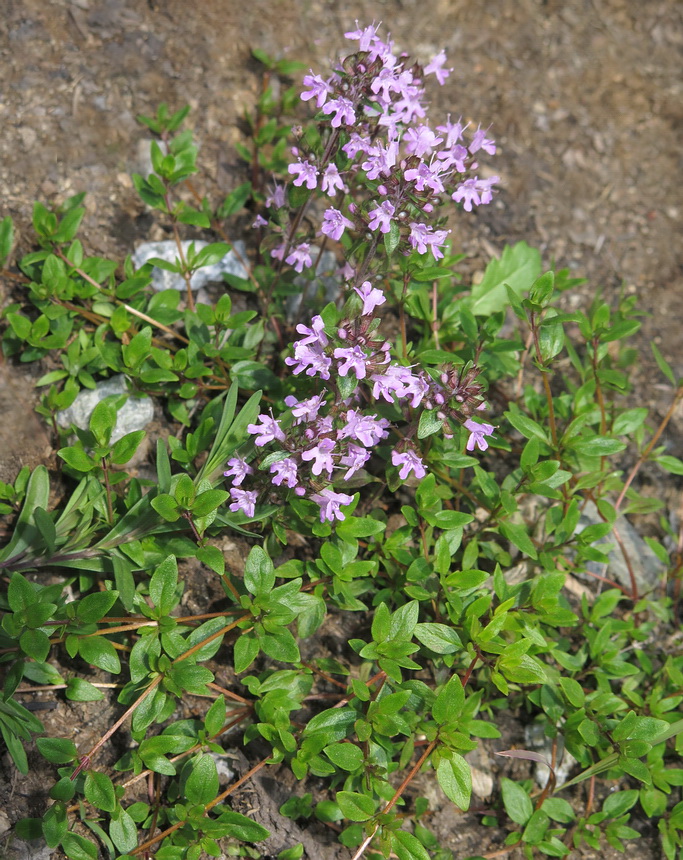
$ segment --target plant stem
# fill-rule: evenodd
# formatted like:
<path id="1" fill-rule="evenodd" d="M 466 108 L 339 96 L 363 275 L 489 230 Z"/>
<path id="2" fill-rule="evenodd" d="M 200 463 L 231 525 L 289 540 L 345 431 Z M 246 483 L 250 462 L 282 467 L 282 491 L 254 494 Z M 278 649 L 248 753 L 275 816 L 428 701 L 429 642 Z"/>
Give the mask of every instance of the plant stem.
<path id="1" fill-rule="evenodd" d="M 538 330 L 535 314 L 531 313 L 530 321 L 537 360 L 539 364 L 539 369 L 541 373 L 548 409 L 548 419 L 554 448 L 557 449 L 558 445 L 558 441 L 553 399 L 548 378 L 550 371 L 546 368 L 542 359 Z"/>
<path id="2" fill-rule="evenodd" d="M 671 419 L 678 403 L 683 396 L 683 384 L 678 389 L 667 412 L 651 440 L 641 454 L 638 460 L 632 468 L 625 482 L 621 492 L 615 504 L 615 508 L 618 512 L 626 493 L 636 475 L 646 460 Z"/>
<path id="3" fill-rule="evenodd" d="M 103 471 L 107 506 L 107 521 L 110 527 L 113 525 L 113 510 L 111 492 L 111 487 L 109 477 L 109 470 L 106 457 L 101 457 L 101 467 Z"/>

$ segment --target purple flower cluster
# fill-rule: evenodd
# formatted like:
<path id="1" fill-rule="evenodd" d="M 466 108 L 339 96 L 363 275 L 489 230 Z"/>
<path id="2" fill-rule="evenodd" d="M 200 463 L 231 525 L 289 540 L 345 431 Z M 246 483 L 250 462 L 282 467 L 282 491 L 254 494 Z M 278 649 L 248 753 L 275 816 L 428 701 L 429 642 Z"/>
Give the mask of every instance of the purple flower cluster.
<path id="1" fill-rule="evenodd" d="M 395 53 L 392 41 L 381 41 L 375 25 L 345 33 L 347 39 L 358 43 L 358 50 L 341 61 L 336 71 L 327 80 L 312 71 L 303 78 L 302 100 L 313 102 L 321 114 L 320 129 L 329 136 L 323 153 L 301 152 L 298 147 L 293 150 L 296 160 L 287 168 L 295 186 L 321 190 L 329 197 L 346 190 L 373 187 L 375 198 L 370 204 L 350 205 L 347 215 L 336 205 L 325 210 L 319 234 L 339 241 L 346 230 L 385 234 L 396 228 L 399 233 L 399 251 L 407 254 L 414 250 L 422 256 L 429 251 L 439 260 L 450 231 L 433 227 L 429 217 L 447 195 L 466 210 L 491 202 L 498 177 L 479 177 L 478 153 L 496 154 L 495 143 L 479 125 L 474 131 L 460 119 L 452 123 L 450 115 L 433 129 L 427 120 L 424 80 L 432 74 L 442 86 L 451 71 L 445 67 L 446 57 L 443 50 L 424 68 Z M 297 273 L 312 265 L 307 242 L 304 250 L 292 234 L 273 255 L 294 266 Z"/>
<path id="2" fill-rule="evenodd" d="M 383 292 L 368 281 L 354 289 L 363 305 L 359 316 L 342 324 L 335 338 L 326 332 L 321 316 L 314 316 L 310 326 L 297 325 L 300 338 L 293 344 L 294 356 L 284 359 L 296 375 L 302 373 L 320 379 L 324 392 L 301 400 L 291 394 L 284 399 L 292 417 L 285 430 L 283 421 L 263 412 L 247 429 L 257 449 L 274 448 L 261 463 L 260 472 L 267 470 L 271 488 L 286 488 L 319 504 L 321 522 L 345 519 L 341 507 L 353 502 L 353 496 L 333 489 L 334 483 L 347 482 L 368 463 L 376 446 L 389 437 L 391 424 L 368 405 L 374 400 L 398 405 L 402 412 L 420 407 L 435 411 L 446 436 L 451 436 L 449 420 L 461 421 L 470 432 L 466 450 L 488 449 L 487 437 L 495 431 L 492 425 L 473 421 L 470 416 L 484 406 L 481 388 L 476 381 L 476 368 L 458 372 L 453 368 L 444 370 L 436 380 L 423 371 L 416 372 L 391 360 L 388 343 L 376 335 L 377 321 L 373 312 L 386 301 Z M 254 469 L 240 456 L 229 459 L 225 476 L 232 478 L 230 509 L 253 517 L 258 491 L 240 488 L 245 479 L 254 475 Z M 416 420 L 391 453 L 391 464 L 397 468 L 400 480 L 425 477 L 426 467 L 410 440 L 417 426 Z M 356 378 L 353 394 L 342 398 L 334 380 L 349 376 Z"/>
<path id="3" fill-rule="evenodd" d="M 293 186 L 326 196 L 318 228 L 305 202 L 287 227 L 281 226 L 287 214 L 287 194 L 276 182 L 265 201 L 281 232 L 281 241 L 269 254 L 298 273 L 313 267 L 315 240 L 321 237 L 349 245 L 347 231 L 366 237 L 363 253 L 354 258 L 355 249 L 347 257 L 344 274 L 352 299 L 345 318 L 333 333 L 318 314 L 307 325 L 298 323 L 291 354 L 284 360 L 294 377 L 311 380 L 319 393 L 302 399 L 291 395 L 284 399 L 289 412 L 280 418 L 263 412 L 247 429 L 258 452 L 258 469 L 236 454 L 229 460 L 225 476 L 232 480 L 230 509 L 253 517 L 257 500 L 267 494 L 289 492 L 318 504 L 321 523 L 344 519 L 343 507 L 352 503 L 354 496 L 341 490 L 366 466 L 377 446 L 389 438 L 393 425 L 379 413 L 389 405 L 406 420 L 390 457 L 399 480 L 422 479 L 427 472 L 415 443 L 421 414 L 428 409 L 450 439 L 454 424 L 463 424 L 469 433 L 466 449 L 486 451 L 494 426 L 472 419 L 485 404 L 476 366 L 443 368 L 439 373 L 407 367 L 392 359 L 390 343 L 380 334 L 377 313 L 387 298 L 374 282 L 378 266 L 372 260 L 384 242 L 404 255 L 432 253 L 434 260 L 442 259 L 449 232 L 435 219 L 441 203 L 449 198 L 467 210 L 491 202 L 498 177 L 479 178 L 478 152 L 495 155 L 496 147 L 487 130 L 447 119 L 433 128 L 427 118 L 424 81 L 431 74 L 442 85 L 450 73 L 443 50 L 423 68 L 394 52 L 392 41 L 381 41 L 374 25 L 345 34 L 357 47 L 327 80 L 314 72 L 304 77 L 302 99 L 317 107 L 321 145 L 308 152 L 302 135 L 288 170 Z M 265 226 L 260 215 L 254 225 Z M 354 202 L 344 203 L 347 194 Z"/>

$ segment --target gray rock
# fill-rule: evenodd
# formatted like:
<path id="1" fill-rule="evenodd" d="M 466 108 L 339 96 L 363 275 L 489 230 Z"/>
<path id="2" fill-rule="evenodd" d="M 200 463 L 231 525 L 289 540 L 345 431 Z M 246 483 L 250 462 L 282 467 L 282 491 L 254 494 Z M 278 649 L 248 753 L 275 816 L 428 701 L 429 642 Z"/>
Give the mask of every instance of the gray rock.
<path id="1" fill-rule="evenodd" d="M 80 429 L 88 429 L 90 416 L 96 405 L 107 396 L 129 394 L 124 375 L 118 375 L 97 384 L 94 390 L 84 389 L 78 394 L 71 406 L 57 414 L 57 421 L 60 426 L 67 427 L 73 423 Z M 119 410 L 116 424 L 111 437 L 111 442 L 115 442 L 128 433 L 145 428 L 154 417 L 154 406 L 151 398 L 129 396 Z"/>
<path id="2" fill-rule="evenodd" d="M 618 516 L 615 525 L 632 568 L 635 580 L 640 594 L 649 592 L 658 584 L 662 571 L 662 565 L 654 553 L 638 534 L 624 516 Z M 602 551 L 601 544 L 614 544 L 614 548 L 608 553 L 609 559 L 608 564 L 589 562 L 586 566 L 587 570 L 617 582 L 631 590 L 631 577 L 621 549 L 611 533 L 594 545 Z M 590 525 L 604 522 L 593 502 L 588 502 L 584 507 L 576 532 L 581 531 Z"/>
<path id="3" fill-rule="evenodd" d="M 203 267 L 193 274 L 190 283 L 193 290 L 199 290 L 211 282 L 223 282 L 223 274 L 228 274 L 247 279 L 248 273 L 243 261 L 247 260 L 246 245 L 240 240 L 233 243 L 233 249 L 218 262 L 212 265 Z M 136 249 L 132 257 L 133 264 L 138 269 L 154 256 L 174 264 L 178 256 L 178 250 L 174 240 L 155 242 L 148 242 L 141 245 Z M 180 275 L 154 267 L 152 274 L 152 286 L 154 290 L 159 291 L 172 289 L 185 292 L 186 288 L 185 280 Z M 201 240 L 194 240 L 195 250 L 200 250 L 210 243 Z M 180 242 L 185 255 L 192 242 L 188 240 Z"/>
<path id="4" fill-rule="evenodd" d="M 316 270 L 316 277 L 311 281 L 300 276 L 294 281 L 303 288 L 300 293 L 288 297 L 286 304 L 287 320 L 291 323 L 305 315 L 303 308 L 304 303 L 310 304 L 322 286 L 325 303 L 337 301 L 341 294 L 340 284 L 341 280 L 337 273 L 338 263 L 336 256 L 331 251 L 327 250 L 322 253 L 321 259 Z M 319 253 L 316 248 L 315 254 Z"/>
<path id="5" fill-rule="evenodd" d="M 546 735 L 542 724 L 534 722 L 525 727 L 525 741 L 528 749 L 544 756 L 551 763 L 553 742 Z M 563 735 L 559 733 L 557 740 L 557 759 L 555 767 L 556 787 L 562 786 L 567 780 L 577 761 L 564 747 Z M 537 784 L 542 788 L 547 784 L 550 771 L 547 765 L 537 762 L 534 769 L 534 777 Z"/>

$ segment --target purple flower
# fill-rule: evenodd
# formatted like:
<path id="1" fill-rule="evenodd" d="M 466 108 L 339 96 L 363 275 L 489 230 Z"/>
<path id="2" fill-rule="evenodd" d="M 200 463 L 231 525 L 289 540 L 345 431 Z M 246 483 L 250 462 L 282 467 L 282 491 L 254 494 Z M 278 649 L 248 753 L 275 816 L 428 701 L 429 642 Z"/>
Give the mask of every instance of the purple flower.
<path id="1" fill-rule="evenodd" d="M 404 141 L 406 145 L 406 153 L 413 154 L 421 158 L 425 155 L 430 155 L 437 145 L 443 141 L 443 138 L 437 136 L 431 128 L 426 124 L 422 124 L 418 126 L 407 130 L 404 136 Z"/>
<path id="2" fill-rule="evenodd" d="M 343 191 L 345 188 L 344 183 L 338 170 L 335 164 L 331 163 L 326 167 L 321 183 L 322 191 L 329 196 L 334 196 L 337 190 Z"/>
<path id="3" fill-rule="evenodd" d="M 332 366 L 332 359 L 326 355 L 324 353 L 319 345 L 308 346 L 305 342 L 301 341 L 294 344 L 294 357 L 289 357 L 285 358 L 285 363 L 289 366 L 293 367 L 293 373 L 296 375 L 305 370 L 307 376 L 314 376 L 318 373 L 322 379 L 326 380 L 330 378 L 329 368 Z"/>
<path id="4" fill-rule="evenodd" d="M 338 128 L 343 124 L 349 126 L 353 125 L 356 119 L 352 102 L 343 96 L 329 101 L 324 104 L 322 110 L 324 114 L 330 114 L 334 113 L 331 123 L 332 128 Z"/>
<path id="5" fill-rule="evenodd" d="M 410 450 L 399 454 L 395 449 L 392 453 L 392 464 L 395 466 L 401 466 L 399 473 L 399 478 L 404 481 L 412 471 L 419 480 L 426 475 L 426 470 L 420 457 L 414 452 Z"/>
<path id="6" fill-rule="evenodd" d="M 446 143 L 446 147 L 450 148 L 457 142 L 462 139 L 465 126 L 462 125 L 462 117 L 455 123 L 450 123 L 450 115 L 449 113 L 445 124 L 441 126 L 437 126 L 437 130 L 447 134 Z"/>
<path id="7" fill-rule="evenodd" d="M 398 141 L 391 141 L 385 150 L 381 142 L 376 143 L 367 151 L 368 159 L 361 164 L 362 169 L 366 172 L 368 179 L 376 179 L 382 174 L 389 176 L 392 168 L 396 164 L 398 153 Z"/>
<path id="8" fill-rule="evenodd" d="M 312 259 L 310 253 L 310 244 L 304 242 L 295 247 L 286 258 L 285 262 L 294 266 L 295 271 L 299 273 L 303 272 L 303 268 L 309 268 L 312 264 Z"/>
<path id="9" fill-rule="evenodd" d="M 363 467 L 370 458 L 371 454 L 367 449 L 349 442 L 347 453 L 340 458 L 339 464 L 350 467 L 344 475 L 344 480 L 349 480 L 359 469 Z"/>
<path id="10" fill-rule="evenodd" d="M 316 418 L 320 409 L 324 402 L 324 395 L 317 395 L 299 402 L 292 394 L 285 398 L 285 404 L 292 409 L 292 415 L 296 418 L 295 425 L 313 422 Z"/>
<path id="11" fill-rule="evenodd" d="M 437 153 L 437 157 L 441 163 L 440 168 L 445 171 L 453 167 L 460 173 L 465 173 L 467 170 L 466 160 L 468 156 L 468 151 L 462 144 L 453 144 L 450 148 L 441 151 Z"/>
<path id="12" fill-rule="evenodd" d="M 261 424 L 248 424 L 247 431 L 253 435 L 257 435 L 255 442 L 255 446 L 263 446 L 276 439 L 284 443 L 286 437 L 280 426 L 278 421 L 271 416 L 264 414 L 260 414 L 259 417 Z"/>
<path id="13" fill-rule="evenodd" d="M 319 314 L 312 317 L 311 329 L 302 324 L 297 324 L 296 331 L 305 336 L 295 344 L 316 344 L 324 348 L 328 343 L 328 339 L 324 332 L 324 322 Z"/>
<path id="14" fill-rule="evenodd" d="M 251 225 L 252 228 L 256 228 L 260 227 L 267 226 L 268 222 L 264 217 L 258 214 L 254 220 Z"/>
<path id="15" fill-rule="evenodd" d="M 416 249 L 420 254 L 425 254 L 430 247 L 436 260 L 443 258 L 443 254 L 439 248 L 447 238 L 449 231 L 443 230 L 434 231 L 432 227 L 421 223 L 411 222 L 409 226 L 411 230 L 409 241 L 412 247 Z"/>
<path id="16" fill-rule="evenodd" d="M 376 35 L 379 25 L 373 24 L 363 29 L 358 28 L 354 31 L 349 31 L 344 34 L 345 38 L 352 40 L 360 40 L 358 50 L 362 52 L 368 51 L 371 45 L 375 42 L 379 41 L 379 37 Z M 357 19 L 355 24 L 358 25 Z"/>
<path id="17" fill-rule="evenodd" d="M 364 281 L 360 287 L 354 287 L 355 291 L 363 301 L 362 315 L 368 315 L 372 314 L 376 307 L 384 303 L 386 299 L 382 291 L 372 287 L 371 281 Z"/>
<path id="18" fill-rule="evenodd" d="M 265 203 L 266 207 L 282 208 L 286 205 L 285 190 L 284 185 L 280 185 L 275 181 L 272 186 L 268 197 L 266 198 Z"/>
<path id="19" fill-rule="evenodd" d="M 297 484 L 298 480 L 297 469 L 297 462 L 293 459 L 288 457 L 272 464 L 269 471 L 275 475 L 272 480 L 273 485 L 281 485 L 284 481 L 289 488 L 294 488 Z"/>
<path id="20" fill-rule="evenodd" d="M 304 76 L 302 84 L 310 89 L 301 93 L 300 100 L 307 101 L 315 97 L 317 107 L 321 108 L 325 102 L 328 94 L 334 91 L 329 82 L 326 82 L 320 75 L 314 74 L 310 69 L 311 74 Z"/>
<path id="21" fill-rule="evenodd" d="M 344 520 L 345 516 L 340 509 L 340 505 L 350 505 L 353 501 L 353 496 L 343 493 L 339 493 L 335 492 L 329 488 L 326 488 L 318 494 L 312 494 L 310 498 L 320 506 L 320 522 L 328 521 L 332 522 L 336 519 L 340 520 Z"/>
<path id="22" fill-rule="evenodd" d="M 456 202 L 464 201 L 463 204 L 465 211 L 471 212 L 473 204 L 480 205 L 481 201 L 477 185 L 477 176 L 466 180 L 459 185 L 455 192 L 451 195 L 452 199 Z"/>
<path id="23" fill-rule="evenodd" d="M 486 451 L 489 446 L 486 437 L 494 433 L 495 427 L 487 423 L 479 423 L 469 419 L 464 422 L 464 426 L 470 433 L 466 446 L 467 451 L 473 451 L 476 445 L 482 451 Z"/>
<path id="24" fill-rule="evenodd" d="M 492 190 L 492 186 L 498 182 L 500 178 L 498 176 L 494 176 L 485 180 L 477 180 L 477 186 L 480 196 L 482 205 L 490 203 L 493 197 Z"/>
<path id="25" fill-rule="evenodd" d="M 248 491 L 235 488 L 231 488 L 230 494 L 234 501 L 230 504 L 229 509 L 234 512 L 243 511 L 247 517 L 254 517 L 255 505 L 258 494 L 256 491 Z"/>
<path id="26" fill-rule="evenodd" d="M 416 168 L 411 168 L 405 171 L 405 179 L 410 182 L 415 182 L 415 187 L 417 191 L 424 191 L 425 187 L 431 189 L 435 194 L 439 194 L 444 191 L 444 187 L 438 172 L 438 168 L 433 169 L 424 162 L 420 162 Z"/>
<path id="27" fill-rule="evenodd" d="M 364 379 L 366 375 L 366 368 L 367 356 L 360 346 L 357 345 L 351 348 L 336 348 L 334 351 L 334 357 L 338 359 L 343 359 L 343 363 L 338 366 L 338 372 L 340 376 L 346 376 L 350 370 L 353 370 L 357 379 Z"/>
<path id="28" fill-rule="evenodd" d="M 442 67 L 446 61 L 445 51 L 441 50 L 424 68 L 424 74 L 434 74 L 440 85 L 444 84 L 445 80 L 453 69 L 446 69 Z"/>
<path id="29" fill-rule="evenodd" d="M 473 154 L 480 149 L 482 149 L 490 155 L 494 155 L 496 151 L 495 141 L 486 137 L 487 131 L 478 127 L 476 132 L 474 133 L 471 141 L 468 147 L 470 153 Z"/>
<path id="30" fill-rule="evenodd" d="M 307 188 L 311 190 L 317 187 L 317 169 L 309 160 L 303 161 L 299 158 L 298 162 L 288 165 L 288 172 L 296 177 L 293 181 L 294 186 L 301 186 L 305 183 Z"/>
<path id="31" fill-rule="evenodd" d="M 302 459 L 306 461 L 314 461 L 311 470 L 314 475 L 319 476 L 324 468 L 328 473 L 328 478 L 331 478 L 334 465 L 332 457 L 332 452 L 335 446 L 334 440 L 330 439 L 321 439 L 317 445 L 301 454 Z"/>
<path id="32" fill-rule="evenodd" d="M 340 239 L 345 229 L 354 227 L 353 222 L 336 209 L 331 207 L 325 211 L 323 215 L 324 221 L 321 228 L 322 233 L 337 241 Z"/>
<path id="33" fill-rule="evenodd" d="M 356 132 L 351 132 L 348 142 L 342 147 L 342 151 L 352 160 L 360 152 L 368 153 L 372 151 L 372 145 L 369 140 L 370 139 L 361 136 Z"/>
<path id="34" fill-rule="evenodd" d="M 347 424 L 338 431 L 338 439 L 349 438 L 353 438 L 359 441 L 366 447 L 371 447 L 384 438 L 388 436 L 387 428 L 390 423 L 385 419 L 377 419 L 375 415 L 369 416 L 355 410 L 349 410 L 346 417 Z"/>
<path id="35" fill-rule="evenodd" d="M 282 242 L 281 244 L 273 248 L 270 253 L 272 258 L 282 261 L 284 256 L 284 254 L 286 247 L 286 242 Z"/>
<path id="36" fill-rule="evenodd" d="M 235 476 L 232 482 L 234 486 L 239 486 L 243 481 L 246 476 L 253 473 L 253 469 L 247 463 L 243 458 L 238 455 L 229 459 L 227 465 L 231 468 L 223 473 L 225 477 Z"/>
<path id="37" fill-rule="evenodd" d="M 385 234 L 389 232 L 391 227 L 391 219 L 395 212 L 395 206 L 388 201 L 384 201 L 380 206 L 368 213 L 371 219 L 368 225 L 370 230 L 375 230 L 379 228 L 381 233 Z"/>

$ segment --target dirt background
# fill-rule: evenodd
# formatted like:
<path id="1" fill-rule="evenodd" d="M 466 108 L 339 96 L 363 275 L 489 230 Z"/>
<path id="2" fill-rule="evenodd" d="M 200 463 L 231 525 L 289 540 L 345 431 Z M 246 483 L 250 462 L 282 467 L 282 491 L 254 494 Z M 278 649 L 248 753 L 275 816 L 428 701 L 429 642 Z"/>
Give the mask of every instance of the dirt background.
<path id="1" fill-rule="evenodd" d="M 342 32 L 380 19 L 399 47 L 425 61 L 444 47 L 454 71 L 446 86 L 435 94 L 434 115 L 450 113 L 491 127 L 500 152 L 489 164 L 501 177 L 501 191 L 493 205 L 454 220 L 454 248 L 469 254 L 466 271 L 474 274 L 506 243 L 524 239 L 540 248 L 547 265 L 552 261 L 589 280 L 583 297 L 600 287 L 612 303 L 622 290 L 639 293 L 646 312 L 642 342 L 653 337 L 678 374 L 683 374 L 680 328 L 683 309 L 680 224 L 683 202 L 681 177 L 683 4 L 661 0 L 490 0 L 486 4 L 459 0 L 403 0 L 339 2 L 312 0 L 204 0 L 192 5 L 183 0 L 0 0 L 0 188 L 0 216 L 11 215 L 18 229 L 20 254 L 30 250 L 30 219 L 33 200 L 53 203 L 86 189 L 88 213 L 81 232 L 89 252 L 122 257 L 138 242 L 160 236 L 133 189 L 128 172 L 141 170 L 139 142 L 146 137 L 134 116 L 153 112 L 161 100 L 176 108 L 188 103 L 204 170 L 204 192 L 217 199 L 245 179 L 233 146 L 243 138 L 238 119 L 260 90 L 259 68 L 250 58 L 250 48 L 294 58 L 323 73 L 342 48 Z M 0 366 L 0 479 L 13 479 L 21 465 L 48 461 L 51 441 L 32 411 L 34 400 L 26 368 Z M 46 783 L 19 781 L 0 778 L 0 806 L 11 819 L 41 812 Z M 457 856 L 500 847 L 494 833 L 489 847 L 482 845 L 476 816 L 447 816 L 437 827 Z M 105 709 L 60 702 L 53 712 L 55 733 L 94 733 Z M 671 392 L 646 358 L 641 373 L 644 400 L 660 415 L 666 410 Z M 681 412 L 673 420 L 668 438 L 672 453 L 680 453 Z M 635 848 L 638 857 L 658 857 L 654 842 L 643 841 Z"/>

